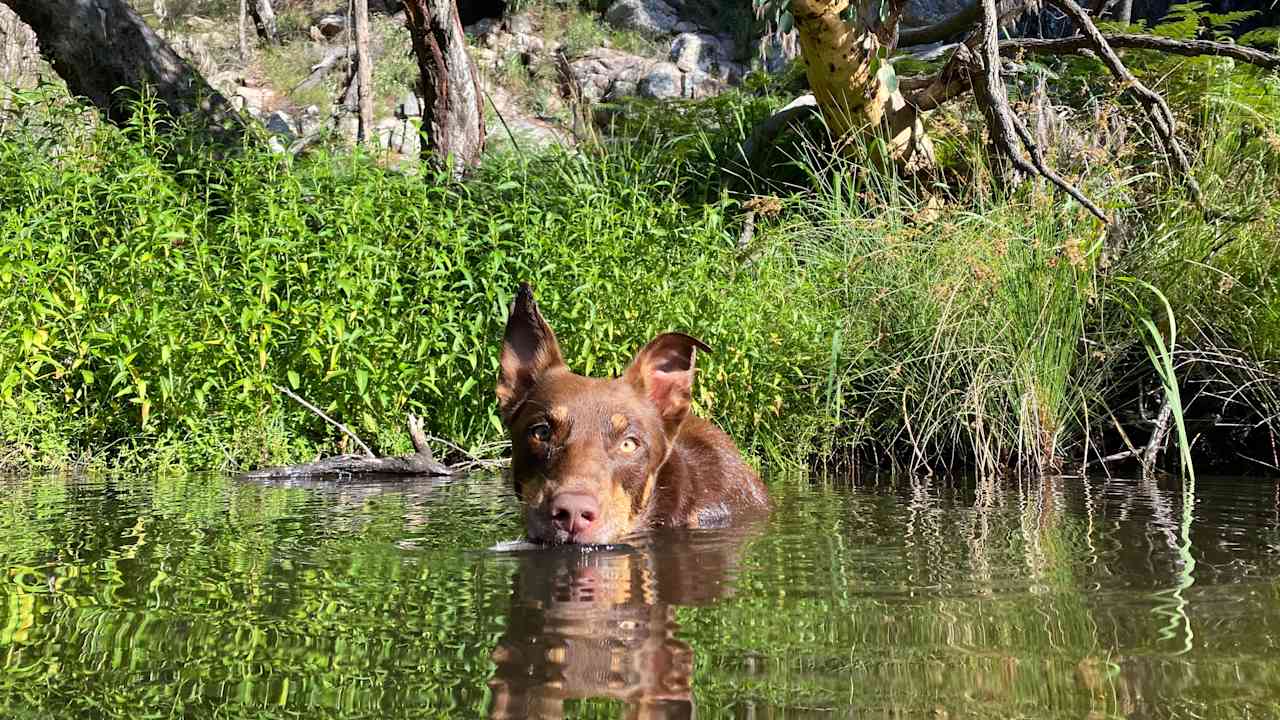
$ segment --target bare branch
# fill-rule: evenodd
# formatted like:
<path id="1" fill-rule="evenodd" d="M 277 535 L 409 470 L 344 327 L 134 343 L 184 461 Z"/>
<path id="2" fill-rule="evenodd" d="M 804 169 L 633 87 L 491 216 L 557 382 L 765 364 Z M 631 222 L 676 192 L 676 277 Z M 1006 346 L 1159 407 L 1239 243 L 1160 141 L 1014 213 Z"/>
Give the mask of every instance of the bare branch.
<path id="1" fill-rule="evenodd" d="M 1156 133 L 1182 177 L 1191 198 L 1202 210 L 1206 209 L 1201 190 L 1193 175 L 1190 161 L 1176 134 L 1176 124 L 1171 110 L 1162 97 L 1148 88 L 1128 70 L 1085 11 L 1073 0 L 1051 0 L 1073 20 L 1087 39 L 1091 47 L 1113 74 L 1139 101 L 1146 111 Z"/>
<path id="2" fill-rule="evenodd" d="M 973 4 L 959 11 L 955 14 L 936 23 L 927 26 L 900 28 L 898 36 L 898 47 L 926 44 L 936 42 L 969 30 L 981 17 L 981 4 L 975 1 Z"/>
<path id="3" fill-rule="evenodd" d="M 291 398 L 335 427 L 354 440 L 364 451 L 369 458 L 373 458 L 376 456 L 369 447 L 352 431 L 343 424 L 336 421 L 315 406 L 283 386 L 275 385 L 277 390 Z"/>
<path id="4" fill-rule="evenodd" d="M 1103 38 L 1110 47 L 1125 49 L 1145 49 L 1185 56 L 1211 56 L 1226 57 L 1270 70 L 1280 69 L 1280 54 L 1272 54 L 1254 48 L 1228 43 L 1203 40 L 1181 40 L 1141 34 L 1104 34 Z M 1058 39 L 1021 38 L 1005 40 L 1000 43 L 1000 50 L 1005 53 L 1020 51 L 1040 54 L 1066 54 L 1096 49 L 1091 38 L 1080 35 Z"/>

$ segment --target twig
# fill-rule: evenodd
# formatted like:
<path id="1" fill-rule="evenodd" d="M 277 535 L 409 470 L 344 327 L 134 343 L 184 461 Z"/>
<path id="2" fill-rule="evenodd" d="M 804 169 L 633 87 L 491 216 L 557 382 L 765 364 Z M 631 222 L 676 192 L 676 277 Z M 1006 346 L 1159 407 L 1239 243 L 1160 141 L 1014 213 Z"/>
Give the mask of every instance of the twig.
<path id="1" fill-rule="evenodd" d="M 1106 39 L 1083 9 L 1073 0 L 1050 0 L 1071 18 L 1080 29 L 1092 48 L 1112 73 L 1139 101 L 1146 111 L 1158 137 L 1170 155 L 1187 188 L 1188 193 L 1195 204 L 1203 210 L 1207 210 L 1200 187 L 1193 175 L 1191 165 L 1186 153 L 1176 135 L 1176 124 L 1173 114 L 1163 97 L 1148 88 L 1127 69 Z"/>
<path id="2" fill-rule="evenodd" d="M 376 457 L 372 450 L 352 431 L 343 424 L 338 422 L 330 417 L 318 408 L 288 389 L 280 385 L 274 385 L 277 390 L 286 395 L 334 426 L 351 438 L 363 449 L 368 458 L 372 458 Z"/>
<path id="3" fill-rule="evenodd" d="M 1202 40 L 1181 40 L 1141 34 L 1100 34 L 1110 48 L 1153 50 L 1183 56 L 1213 56 L 1226 57 L 1267 69 L 1280 69 L 1280 55 L 1237 44 Z M 1001 51 L 1055 54 L 1066 54 L 1095 49 L 1092 38 L 1081 35 L 1056 39 L 1023 38 L 1009 39 L 1000 42 Z"/>
<path id="4" fill-rule="evenodd" d="M 1147 445 L 1144 450 L 1142 457 L 1144 473 L 1150 473 L 1154 468 L 1159 454 L 1163 449 L 1168 434 L 1173 408 L 1167 397 L 1163 403 L 1155 421 L 1155 425 Z"/>

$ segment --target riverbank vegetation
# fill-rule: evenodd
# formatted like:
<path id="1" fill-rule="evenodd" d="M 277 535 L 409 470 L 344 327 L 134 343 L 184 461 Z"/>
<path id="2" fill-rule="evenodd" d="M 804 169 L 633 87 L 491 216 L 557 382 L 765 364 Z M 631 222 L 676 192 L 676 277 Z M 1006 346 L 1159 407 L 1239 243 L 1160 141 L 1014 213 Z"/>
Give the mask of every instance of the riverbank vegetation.
<path id="1" fill-rule="evenodd" d="M 1135 52 L 1126 62 L 1174 102 L 1210 213 L 1189 202 L 1140 123 L 1114 112 L 1115 92 L 1083 58 L 1053 60 L 1021 88 L 1030 105 L 1043 77 L 1077 109 L 1071 119 L 1042 108 L 1039 131 L 1052 135 L 1057 167 L 1116 218 L 1106 230 L 1082 207 L 1041 182 L 1009 187 L 988 164 L 978 111 L 958 103 L 931 118 L 943 170 L 932 183 L 903 179 L 849 153 L 832 156 L 818 120 L 774 148 L 768 178 L 725 180 L 738 141 L 785 100 L 760 81 L 705 101 L 660 105 L 630 104 L 610 137 L 585 151 L 495 152 L 462 185 L 383 168 L 375 155 L 322 149 L 292 159 L 252 145 L 233 155 L 172 161 L 191 147 L 141 113 L 125 128 L 90 123 L 47 88 L 10 95 L 0 138 L 0 362 L 0 465 L 11 468 L 115 464 L 230 469 L 307 459 L 343 446 L 339 433 L 279 393 L 287 386 L 349 425 L 380 453 L 405 451 L 404 417 L 426 417 L 428 432 L 475 452 L 502 438 L 492 399 L 498 340 L 515 283 L 530 280 L 576 371 L 616 374 L 645 340 L 660 330 L 684 329 L 711 344 L 695 393 L 698 410 L 722 423 L 758 461 L 850 460 L 877 465 L 1052 469 L 1144 446 L 1159 425 L 1164 392 L 1146 347 L 1170 346 L 1196 461 L 1230 458 L 1256 468 L 1274 464 L 1280 400 L 1280 85 L 1276 75 L 1215 58 L 1170 58 Z"/>

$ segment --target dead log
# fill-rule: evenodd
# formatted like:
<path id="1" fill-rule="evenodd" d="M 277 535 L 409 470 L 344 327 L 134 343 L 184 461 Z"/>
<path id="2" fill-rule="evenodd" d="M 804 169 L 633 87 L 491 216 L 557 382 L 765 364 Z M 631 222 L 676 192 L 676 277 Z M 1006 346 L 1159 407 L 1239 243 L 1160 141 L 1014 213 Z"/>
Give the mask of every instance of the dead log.
<path id="1" fill-rule="evenodd" d="M 329 48 L 319 62 L 311 66 L 311 70 L 308 76 L 290 91 L 291 94 L 310 89 L 320 84 L 327 76 L 340 62 L 349 58 L 351 54 L 350 48 L 344 47 Z"/>
<path id="2" fill-rule="evenodd" d="M 340 479 L 357 476 L 443 477 L 452 475 L 472 464 L 462 462 L 456 470 L 437 460 L 429 447 L 421 420 L 411 415 L 408 422 L 408 430 L 416 451 L 410 455 L 394 457 L 372 457 L 364 455 L 346 454 L 321 459 L 314 462 L 295 465 L 266 468 L 245 473 L 242 478 L 255 480 L 335 476 Z"/>

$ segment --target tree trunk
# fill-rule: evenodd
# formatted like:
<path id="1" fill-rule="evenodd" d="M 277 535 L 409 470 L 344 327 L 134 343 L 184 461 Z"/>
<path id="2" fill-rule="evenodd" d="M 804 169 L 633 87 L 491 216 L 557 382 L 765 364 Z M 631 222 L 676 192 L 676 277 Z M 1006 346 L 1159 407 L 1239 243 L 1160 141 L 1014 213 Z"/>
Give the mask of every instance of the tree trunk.
<path id="1" fill-rule="evenodd" d="M 423 117 L 424 138 L 422 148 L 423 158 L 429 162 L 446 163 L 453 177 L 458 179 L 465 170 L 478 164 L 484 145 L 484 129 L 483 108 L 478 78 L 471 62 L 454 0 L 402 0 L 406 13 L 406 20 L 420 71 L 425 102 Z"/>
<path id="2" fill-rule="evenodd" d="M 373 120 L 372 87 L 372 63 L 369 51 L 369 33 L 368 0 L 354 0 L 354 21 L 358 92 L 359 118 L 357 141 L 361 143 L 368 141 L 372 132 Z"/>
<path id="3" fill-rule="evenodd" d="M 248 48 L 245 27 L 247 16 L 247 0 L 239 0 L 239 7 L 237 31 L 239 56 L 241 63 L 246 62 L 248 55 Z"/>
<path id="4" fill-rule="evenodd" d="M 250 10 L 258 35 L 263 42 L 269 45 L 279 45 L 279 38 L 275 14 L 270 0 L 250 0 Z"/>
<path id="5" fill-rule="evenodd" d="M 133 117 L 138 98 L 148 93 L 160 103 L 159 111 L 173 121 L 191 115 L 199 119 L 216 139 L 237 143 L 243 139 L 245 124 L 223 96 L 215 90 L 162 39 L 123 0 L 0 0 L 35 32 L 41 52 L 74 95 L 83 96 L 100 109 L 113 124 L 124 125 Z"/>
<path id="6" fill-rule="evenodd" d="M 922 125 L 920 114 L 902 95 L 887 60 L 896 46 L 903 0 L 858 0 L 855 6 L 847 0 L 791 0 L 790 10 L 794 18 L 809 83 L 828 126 L 836 137 L 843 141 L 883 139 L 888 159 L 910 173 L 934 166 L 933 147 Z M 848 22 L 842 17 L 851 7 L 855 14 Z"/>

